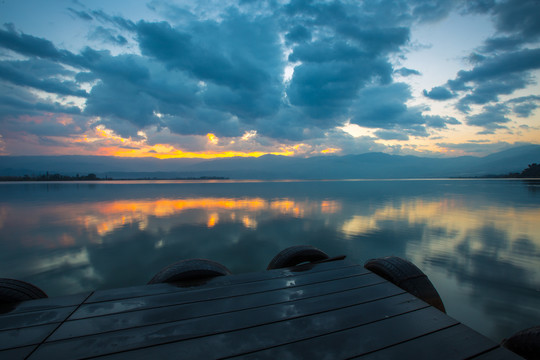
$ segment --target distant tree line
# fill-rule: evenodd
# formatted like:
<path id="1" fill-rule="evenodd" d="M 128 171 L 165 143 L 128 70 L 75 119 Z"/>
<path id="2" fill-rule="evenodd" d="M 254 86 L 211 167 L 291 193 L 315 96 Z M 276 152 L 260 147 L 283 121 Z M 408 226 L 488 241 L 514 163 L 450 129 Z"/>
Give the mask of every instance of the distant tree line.
<path id="1" fill-rule="evenodd" d="M 99 178 L 96 174 L 92 173 L 85 175 L 80 176 L 78 173 L 76 176 L 65 175 L 59 174 L 49 174 L 48 172 L 45 174 L 36 175 L 12 176 L 0 176 L 0 181 L 87 181 L 110 180 L 114 180 L 111 177 Z M 175 178 L 170 180 L 228 180 L 228 177 L 210 176 L 202 176 L 200 177 L 191 177 Z M 124 179 L 122 180 L 164 180 L 163 178 L 151 177 L 144 178 Z"/>
<path id="2" fill-rule="evenodd" d="M 520 173 L 511 173 L 502 177 L 519 178 L 540 178 L 540 164 L 535 163 L 527 165 L 529 166 Z"/>
<path id="3" fill-rule="evenodd" d="M 106 180 L 110 180 L 110 178 L 103 179 L 96 176 L 98 175 L 92 173 L 85 175 L 80 176 L 78 173 L 76 176 L 72 176 L 59 174 L 49 174 L 48 172 L 45 174 L 38 175 L 10 176 L 0 176 L 0 181 L 89 181 Z"/>

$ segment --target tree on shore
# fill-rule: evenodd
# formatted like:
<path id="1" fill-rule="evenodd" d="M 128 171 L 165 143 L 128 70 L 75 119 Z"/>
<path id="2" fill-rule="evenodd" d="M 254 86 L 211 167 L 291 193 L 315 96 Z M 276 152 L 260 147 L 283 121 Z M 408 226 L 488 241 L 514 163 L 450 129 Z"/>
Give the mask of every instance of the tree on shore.
<path id="1" fill-rule="evenodd" d="M 527 169 L 525 169 L 521 172 L 520 177 L 525 177 L 529 178 L 533 177 L 536 178 L 540 178 L 540 164 L 534 163 L 533 164 L 529 164 Z"/>
<path id="2" fill-rule="evenodd" d="M 70 181 L 87 180 L 92 181 L 103 180 L 100 178 L 96 176 L 98 175 L 91 173 L 85 176 L 81 176 L 78 174 L 75 176 L 64 175 L 58 174 L 49 174 L 49 172 L 44 173 L 46 174 L 30 176 L 29 175 L 19 176 L 0 176 L 0 181 Z"/>

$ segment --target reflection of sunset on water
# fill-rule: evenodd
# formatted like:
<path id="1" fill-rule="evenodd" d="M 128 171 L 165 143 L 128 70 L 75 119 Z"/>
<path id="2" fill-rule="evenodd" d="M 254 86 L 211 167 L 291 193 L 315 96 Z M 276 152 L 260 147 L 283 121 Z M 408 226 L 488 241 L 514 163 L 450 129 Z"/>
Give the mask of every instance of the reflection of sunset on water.
<path id="1" fill-rule="evenodd" d="M 85 225 L 88 229 L 95 227 L 98 234 L 102 236 L 119 227 L 132 223 L 147 224 L 147 217 L 170 217 L 191 210 L 202 210 L 206 213 L 200 221 L 210 228 L 216 226 L 220 220 L 226 218 L 233 222 L 238 218 L 245 228 L 256 229 L 257 223 L 256 217 L 247 214 L 262 211 L 277 215 L 278 214 L 291 216 L 300 218 L 318 211 L 322 213 L 336 213 L 340 208 L 339 202 L 326 200 L 321 202 L 304 201 L 300 202 L 288 199 L 267 200 L 260 198 L 201 198 L 199 199 L 164 199 L 154 200 L 120 201 L 105 203 L 93 204 L 91 211 L 94 215 L 83 215 Z M 220 212 L 231 212 L 227 217 L 221 216 Z M 139 225 L 140 230 L 144 230 L 147 226 Z M 242 213 L 237 218 L 236 212 Z"/>
<path id="2" fill-rule="evenodd" d="M 251 198 L 207 198 L 120 200 L 116 201 L 87 203 L 79 205 L 71 204 L 63 204 L 46 208 L 24 209 L 25 213 L 34 212 L 31 216 L 21 216 L 17 207 L 4 206 L 0 208 L 0 229 L 8 221 L 13 225 L 25 228 L 33 228 L 42 226 L 42 221 L 46 218 L 52 217 L 64 224 L 70 224 L 79 230 L 84 229 L 87 234 L 87 241 L 98 244 L 102 243 L 103 237 L 123 227 L 134 227 L 140 231 L 148 230 L 149 223 L 151 218 L 159 219 L 174 218 L 176 223 L 184 223 L 184 217 L 189 213 L 186 223 L 196 223 L 209 228 L 213 228 L 221 222 L 237 222 L 247 229 L 255 230 L 259 222 L 258 217 L 264 213 L 263 217 L 268 218 L 274 216 L 289 216 L 299 218 L 316 214 L 330 214 L 338 212 L 342 204 L 336 201 L 297 201 L 285 198 L 269 200 L 257 197 Z M 81 240 L 68 233 L 61 233 L 50 239 L 43 239 L 39 236 L 23 240 L 27 246 L 41 245 L 47 247 L 69 247 Z"/>
<path id="3" fill-rule="evenodd" d="M 510 234 L 512 239 L 527 237 L 540 246 L 540 222 L 535 220 L 540 218 L 540 209 L 523 207 L 519 208 L 509 207 L 486 206 L 473 212 L 466 205 L 465 200 L 453 199 L 445 199 L 434 201 L 429 201 L 422 199 L 405 200 L 398 204 L 390 203 L 384 206 L 380 207 L 365 215 L 355 215 L 343 223 L 342 230 L 346 237 L 350 238 L 371 232 L 381 228 L 380 223 L 385 220 L 390 221 L 402 220 L 410 224 L 424 224 L 433 229 L 444 228 L 446 232 L 456 234 L 456 238 L 464 237 L 474 231 L 484 224 L 489 222 L 494 227 Z"/>

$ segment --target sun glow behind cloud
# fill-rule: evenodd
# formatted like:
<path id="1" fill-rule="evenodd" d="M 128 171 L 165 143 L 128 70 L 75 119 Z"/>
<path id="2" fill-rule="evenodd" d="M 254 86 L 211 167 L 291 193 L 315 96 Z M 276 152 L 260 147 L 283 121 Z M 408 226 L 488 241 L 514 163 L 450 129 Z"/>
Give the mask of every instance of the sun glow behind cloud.
<path id="1" fill-rule="evenodd" d="M 139 131 L 136 138 L 124 137 L 117 134 L 112 130 L 103 125 L 99 125 L 78 136 L 62 137 L 55 137 L 55 141 L 59 144 L 64 144 L 66 151 L 70 149 L 70 144 L 76 144 L 82 147 L 87 146 L 88 154 L 95 152 L 100 155 L 126 157 L 153 157 L 162 159 L 175 158 L 193 158 L 206 159 L 232 157 L 259 157 L 265 155 L 293 156 L 297 155 L 304 156 L 308 154 L 330 154 L 339 153 L 341 149 L 331 148 L 321 148 L 303 143 L 289 144 L 272 143 L 268 150 L 254 151 L 245 151 L 233 149 L 238 144 L 237 148 L 242 148 L 242 143 L 252 141 L 257 135 L 256 131 L 246 131 L 241 137 L 222 139 L 211 133 L 199 137 L 206 142 L 206 151 L 189 151 L 172 144 L 166 143 L 149 144 L 147 133 Z M 71 118 L 61 118 L 65 123 L 72 123 Z M 33 119 L 27 121 L 41 121 L 41 119 Z"/>

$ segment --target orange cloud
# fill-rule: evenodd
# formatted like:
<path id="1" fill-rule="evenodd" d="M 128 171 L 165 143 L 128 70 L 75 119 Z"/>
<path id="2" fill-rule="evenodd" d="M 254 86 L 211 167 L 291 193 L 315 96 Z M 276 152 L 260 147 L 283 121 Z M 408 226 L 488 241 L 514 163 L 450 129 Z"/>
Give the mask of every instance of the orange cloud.
<path id="1" fill-rule="evenodd" d="M 321 153 L 325 154 L 329 154 L 336 153 L 341 151 L 341 149 L 337 148 L 328 148 L 321 151 Z"/>

